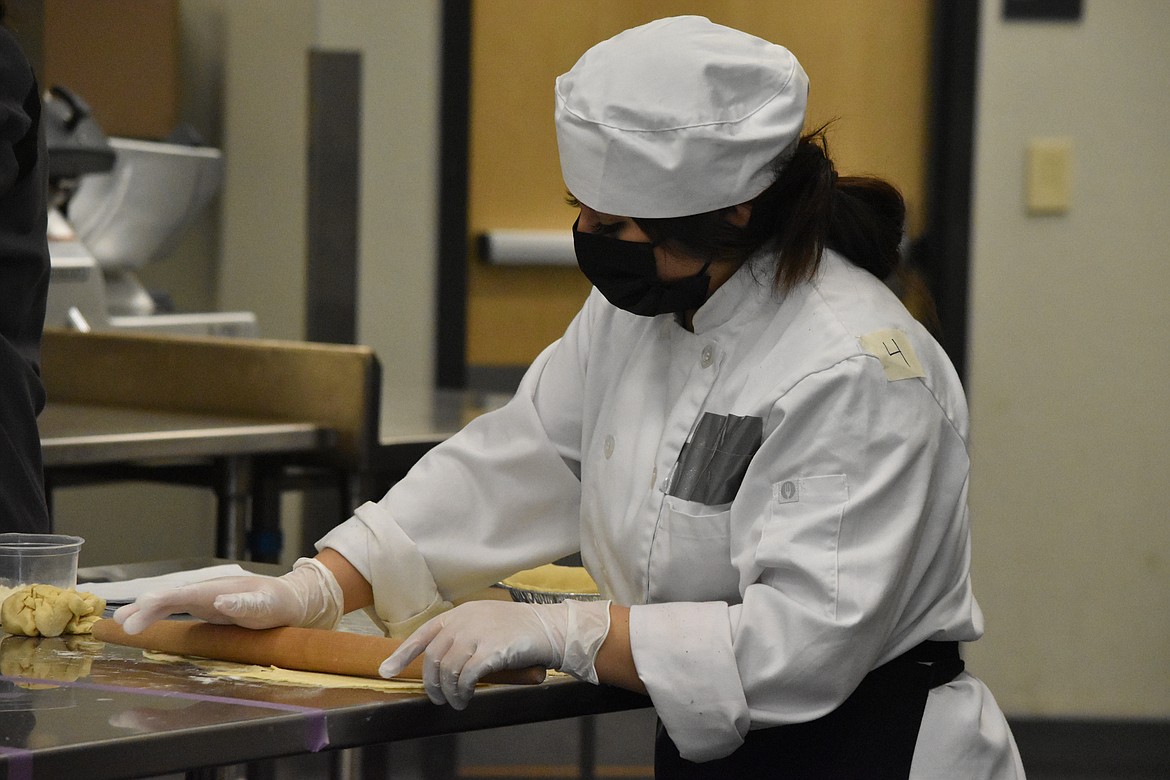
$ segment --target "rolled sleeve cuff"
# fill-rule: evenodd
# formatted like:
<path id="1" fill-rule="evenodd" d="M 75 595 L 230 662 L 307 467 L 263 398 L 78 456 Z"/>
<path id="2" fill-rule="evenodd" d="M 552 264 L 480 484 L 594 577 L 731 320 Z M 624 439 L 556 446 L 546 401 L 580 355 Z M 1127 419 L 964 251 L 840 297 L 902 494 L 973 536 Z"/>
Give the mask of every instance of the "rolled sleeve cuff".
<path id="1" fill-rule="evenodd" d="M 734 653 L 727 605 L 717 602 L 705 603 L 676 603 L 633 606 L 630 612 L 630 641 L 635 664 L 640 678 L 646 687 L 664 727 L 684 758 L 698 762 L 724 757 L 735 751 L 742 744 L 750 723 L 750 715 Z"/>
<path id="2" fill-rule="evenodd" d="M 451 607 L 440 595 L 435 581 L 422 554 L 394 519 L 379 504 L 368 502 L 356 509 L 354 517 L 338 526 L 316 543 L 316 549 L 332 548 L 345 557 L 371 585 L 374 598 L 374 612 L 391 637 L 404 638 L 429 618 Z"/>

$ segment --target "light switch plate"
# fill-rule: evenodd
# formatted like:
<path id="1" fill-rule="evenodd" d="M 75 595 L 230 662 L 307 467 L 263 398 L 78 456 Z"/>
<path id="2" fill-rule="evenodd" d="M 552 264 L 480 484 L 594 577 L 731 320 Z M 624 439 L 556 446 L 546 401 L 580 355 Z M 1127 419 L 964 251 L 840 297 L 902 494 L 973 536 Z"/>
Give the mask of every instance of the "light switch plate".
<path id="1" fill-rule="evenodd" d="M 1028 143 L 1026 169 L 1026 204 L 1028 213 L 1032 215 L 1057 215 L 1067 213 L 1071 205 L 1072 185 L 1072 166 L 1073 144 L 1070 138 L 1034 138 Z"/>

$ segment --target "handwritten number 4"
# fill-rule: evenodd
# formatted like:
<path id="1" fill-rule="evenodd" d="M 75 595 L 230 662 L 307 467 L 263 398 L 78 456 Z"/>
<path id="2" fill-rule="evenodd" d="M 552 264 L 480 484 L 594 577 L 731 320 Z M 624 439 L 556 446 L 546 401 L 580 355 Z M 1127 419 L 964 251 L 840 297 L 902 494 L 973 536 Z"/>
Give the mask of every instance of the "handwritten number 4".
<path id="1" fill-rule="evenodd" d="M 891 339 L 887 342 L 882 343 L 890 357 L 897 356 L 901 358 L 909 368 L 909 363 L 902 351 L 900 347 L 894 339 Z M 892 344 L 895 348 L 892 352 L 890 345 Z"/>

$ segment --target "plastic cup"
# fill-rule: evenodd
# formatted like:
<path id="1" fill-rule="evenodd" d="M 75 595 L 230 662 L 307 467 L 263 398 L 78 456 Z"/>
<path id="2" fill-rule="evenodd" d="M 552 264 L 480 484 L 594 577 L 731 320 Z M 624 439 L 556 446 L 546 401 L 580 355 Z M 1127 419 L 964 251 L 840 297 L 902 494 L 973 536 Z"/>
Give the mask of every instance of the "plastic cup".
<path id="1" fill-rule="evenodd" d="M 62 588 L 75 588 L 79 553 L 84 539 L 77 536 L 54 534 L 2 533 L 0 537 L 0 587 L 17 588 L 32 584 L 47 584 Z"/>

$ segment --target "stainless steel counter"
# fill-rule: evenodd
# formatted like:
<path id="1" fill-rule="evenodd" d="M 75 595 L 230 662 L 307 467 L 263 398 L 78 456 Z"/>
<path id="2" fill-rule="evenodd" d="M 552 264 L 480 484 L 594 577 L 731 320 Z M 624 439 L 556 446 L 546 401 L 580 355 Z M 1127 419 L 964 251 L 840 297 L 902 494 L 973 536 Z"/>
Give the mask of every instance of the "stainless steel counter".
<path id="1" fill-rule="evenodd" d="M 85 776 L 92 778 L 116 778 L 185 771 L 195 767 L 236 764 L 274 757 L 646 707 L 648 698 L 613 688 L 594 686 L 563 678 L 537 686 L 494 686 L 480 690 L 464 712 L 432 705 L 422 693 L 384 693 L 369 690 L 303 687 L 211 677 L 193 664 L 150 660 L 139 650 L 98 642 L 85 637 L 47 639 L 6 636 L 0 642 L 0 758 L 9 778 Z M 140 566 L 83 571 L 81 576 L 147 576 L 156 572 Z"/>
<path id="2" fill-rule="evenodd" d="M 537 686 L 503 686 L 480 690 L 464 712 L 431 704 L 422 693 L 384 693 L 359 689 L 312 688 L 214 678 L 192 664 L 149 660 L 138 650 L 79 638 L 57 639 L 5 636 L 0 643 L 0 760 L 8 766 L 8 777 L 67 777 L 79 772 L 89 778 L 116 778 L 185 771 L 195 767 L 235 764 L 288 755 L 637 708 L 647 706 L 646 698 L 615 689 L 598 687 L 563 678 Z"/>

